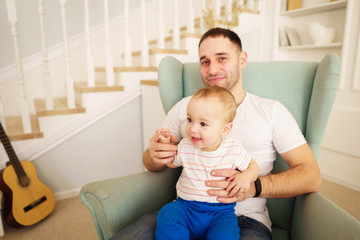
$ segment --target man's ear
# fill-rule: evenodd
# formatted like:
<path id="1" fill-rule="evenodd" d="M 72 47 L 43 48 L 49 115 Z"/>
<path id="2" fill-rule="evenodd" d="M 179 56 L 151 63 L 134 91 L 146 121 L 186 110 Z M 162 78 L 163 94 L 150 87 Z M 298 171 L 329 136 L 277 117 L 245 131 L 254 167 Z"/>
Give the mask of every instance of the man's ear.
<path id="1" fill-rule="evenodd" d="M 233 126 L 233 123 L 231 122 L 229 123 L 228 123 L 224 126 L 222 134 L 222 137 L 224 137 L 228 135 L 230 133 Z"/>
<path id="2" fill-rule="evenodd" d="M 246 68 L 245 67 L 247 63 L 247 53 L 244 51 L 243 50 L 240 54 L 240 69 Z"/>

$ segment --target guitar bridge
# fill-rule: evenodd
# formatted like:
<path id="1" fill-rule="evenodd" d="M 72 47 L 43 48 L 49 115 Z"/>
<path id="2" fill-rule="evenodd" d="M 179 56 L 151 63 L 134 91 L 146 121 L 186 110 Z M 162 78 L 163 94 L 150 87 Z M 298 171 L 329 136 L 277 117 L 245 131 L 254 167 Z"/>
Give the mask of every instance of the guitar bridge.
<path id="1" fill-rule="evenodd" d="M 46 198 L 48 197 L 44 196 L 43 197 L 35 201 L 24 208 L 24 211 L 27 212 L 34 208 L 42 203 L 48 199 Z"/>

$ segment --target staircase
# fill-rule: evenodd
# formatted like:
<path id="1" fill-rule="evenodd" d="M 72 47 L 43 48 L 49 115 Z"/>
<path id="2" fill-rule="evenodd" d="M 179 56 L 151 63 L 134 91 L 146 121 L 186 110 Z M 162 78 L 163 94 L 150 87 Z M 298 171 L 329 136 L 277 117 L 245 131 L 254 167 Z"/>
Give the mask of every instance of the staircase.
<path id="1" fill-rule="evenodd" d="M 181 61 L 198 61 L 197 46 L 205 25 L 201 19 L 202 11 L 205 7 L 205 1 L 178 1 L 164 3 L 160 1 L 153 1 L 132 10 L 130 16 L 126 20 L 126 12 L 120 16 L 110 21 L 103 32 L 104 24 L 91 28 L 91 34 L 80 34 L 72 38 L 64 39 L 64 48 L 65 52 L 30 69 L 22 63 L 24 79 L 15 76 L 0 80 L 0 121 L 6 125 L 6 131 L 20 160 L 35 160 L 68 139 L 82 131 L 118 109 L 123 107 L 135 99 L 141 97 L 142 109 L 142 130 L 143 148 L 147 146 L 148 140 L 160 125 L 165 115 L 162 109 L 160 98 L 157 87 L 157 67 L 164 56 L 172 55 Z M 21 91 L 22 87 L 25 93 L 30 113 L 30 131 L 25 130 L 24 117 L 18 105 L 21 105 Z M 131 46 L 132 50 L 130 54 L 126 52 L 129 47 L 125 46 L 120 52 L 118 46 L 127 42 L 123 37 L 127 35 L 126 29 L 132 26 Z M 9 22 L 17 22 L 15 0 L 8 0 L 8 4 L 14 3 L 9 9 Z M 42 69 L 45 65 L 49 65 L 51 79 L 53 86 L 47 89 L 45 79 Z M 88 71 L 87 59 L 83 56 L 89 56 L 89 48 L 92 52 L 94 81 L 90 82 L 89 77 L 92 73 Z M 5 166 L 7 159 L 6 153 L 0 148 L 0 168 Z M 160 18 L 154 21 L 153 17 L 160 14 L 172 19 L 159 24 Z M 58 0 L 61 4 L 62 16 L 66 15 L 66 0 Z M 163 41 L 157 38 L 160 26 L 165 26 Z M 60 45 L 49 49 L 56 49 L 44 55 L 53 55 L 61 49 Z M 45 99 L 50 92 L 52 106 L 49 110 L 49 100 Z M 19 90 L 13 87 L 17 84 L 20 91 L 20 99 L 15 99 Z M 112 58 L 110 66 L 116 66 L 109 72 L 109 54 Z M 124 26 L 127 22 L 133 22 L 132 25 Z M 131 54 L 130 66 L 127 58 Z M 110 74 L 113 82 L 108 83 Z M 105 10 L 105 18 L 110 19 Z M 147 61 L 144 65 L 144 53 Z M 73 98 L 73 106 L 69 107 Z M 90 11 L 85 7 L 85 13 Z M 6 92 L 12 92 L 11 97 Z M 26 84 L 21 83 L 25 78 Z M 189 20 L 187 15 L 193 16 Z M 143 40 L 140 44 L 138 39 Z"/>

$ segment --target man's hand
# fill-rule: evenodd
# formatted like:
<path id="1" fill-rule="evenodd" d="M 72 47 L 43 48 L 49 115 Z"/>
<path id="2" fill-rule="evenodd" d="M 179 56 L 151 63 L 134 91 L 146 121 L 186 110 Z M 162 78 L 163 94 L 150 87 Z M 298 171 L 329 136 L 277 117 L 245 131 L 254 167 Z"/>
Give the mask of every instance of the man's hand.
<path id="1" fill-rule="evenodd" d="M 176 140 L 177 139 L 173 136 L 170 137 L 170 143 L 160 143 L 160 139 L 159 134 L 155 134 L 150 140 L 149 146 L 147 150 L 145 152 L 143 156 L 143 161 L 146 168 L 151 171 L 160 171 L 166 168 L 166 164 L 167 164 L 174 160 L 174 154 L 175 156 L 177 150 L 177 146 L 175 144 Z"/>
<path id="2" fill-rule="evenodd" d="M 229 180 L 222 180 L 224 181 L 218 180 L 214 180 L 206 181 L 206 184 L 208 187 L 221 188 L 223 189 L 212 189 L 208 190 L 208 194 L 211 196 L 218 196 L 217 200 L 220 202 L 225 203 L 231 203 L 244 201 L 245 199 L 253 197 L 255 194 L 255 188 L 254 183 L 251 183 L 249 191 L 245 193 L 240 193 L 233 197 L 230 197 L 228 191 L 225 189 L 229 186 L 230 182 L 229 179 L 231 179 L 237 174 L 241 174 L 239 171 L 230 169 L 216 169 L 218 170 L 213 170 L 211 173 L 212 176 L 220 177 L 224 177 L 228 179 Z"/>

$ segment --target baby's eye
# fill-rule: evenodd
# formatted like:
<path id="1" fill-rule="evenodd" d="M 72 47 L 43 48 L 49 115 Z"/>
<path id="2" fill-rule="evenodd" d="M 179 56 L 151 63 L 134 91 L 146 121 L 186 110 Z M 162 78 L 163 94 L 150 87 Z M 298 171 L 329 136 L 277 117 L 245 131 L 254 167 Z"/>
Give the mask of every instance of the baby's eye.
<path id="1" fill-rule="evenodd" d="M 199 124 L 203 127 L 207 126 L 208 125 L 204 122 L 202 122 Z"/>
<path id="2" fill-rule="evenodd" d="M 192 122 L 191 118 L 187 118 L 188 123 L 189 122 Z"/>

